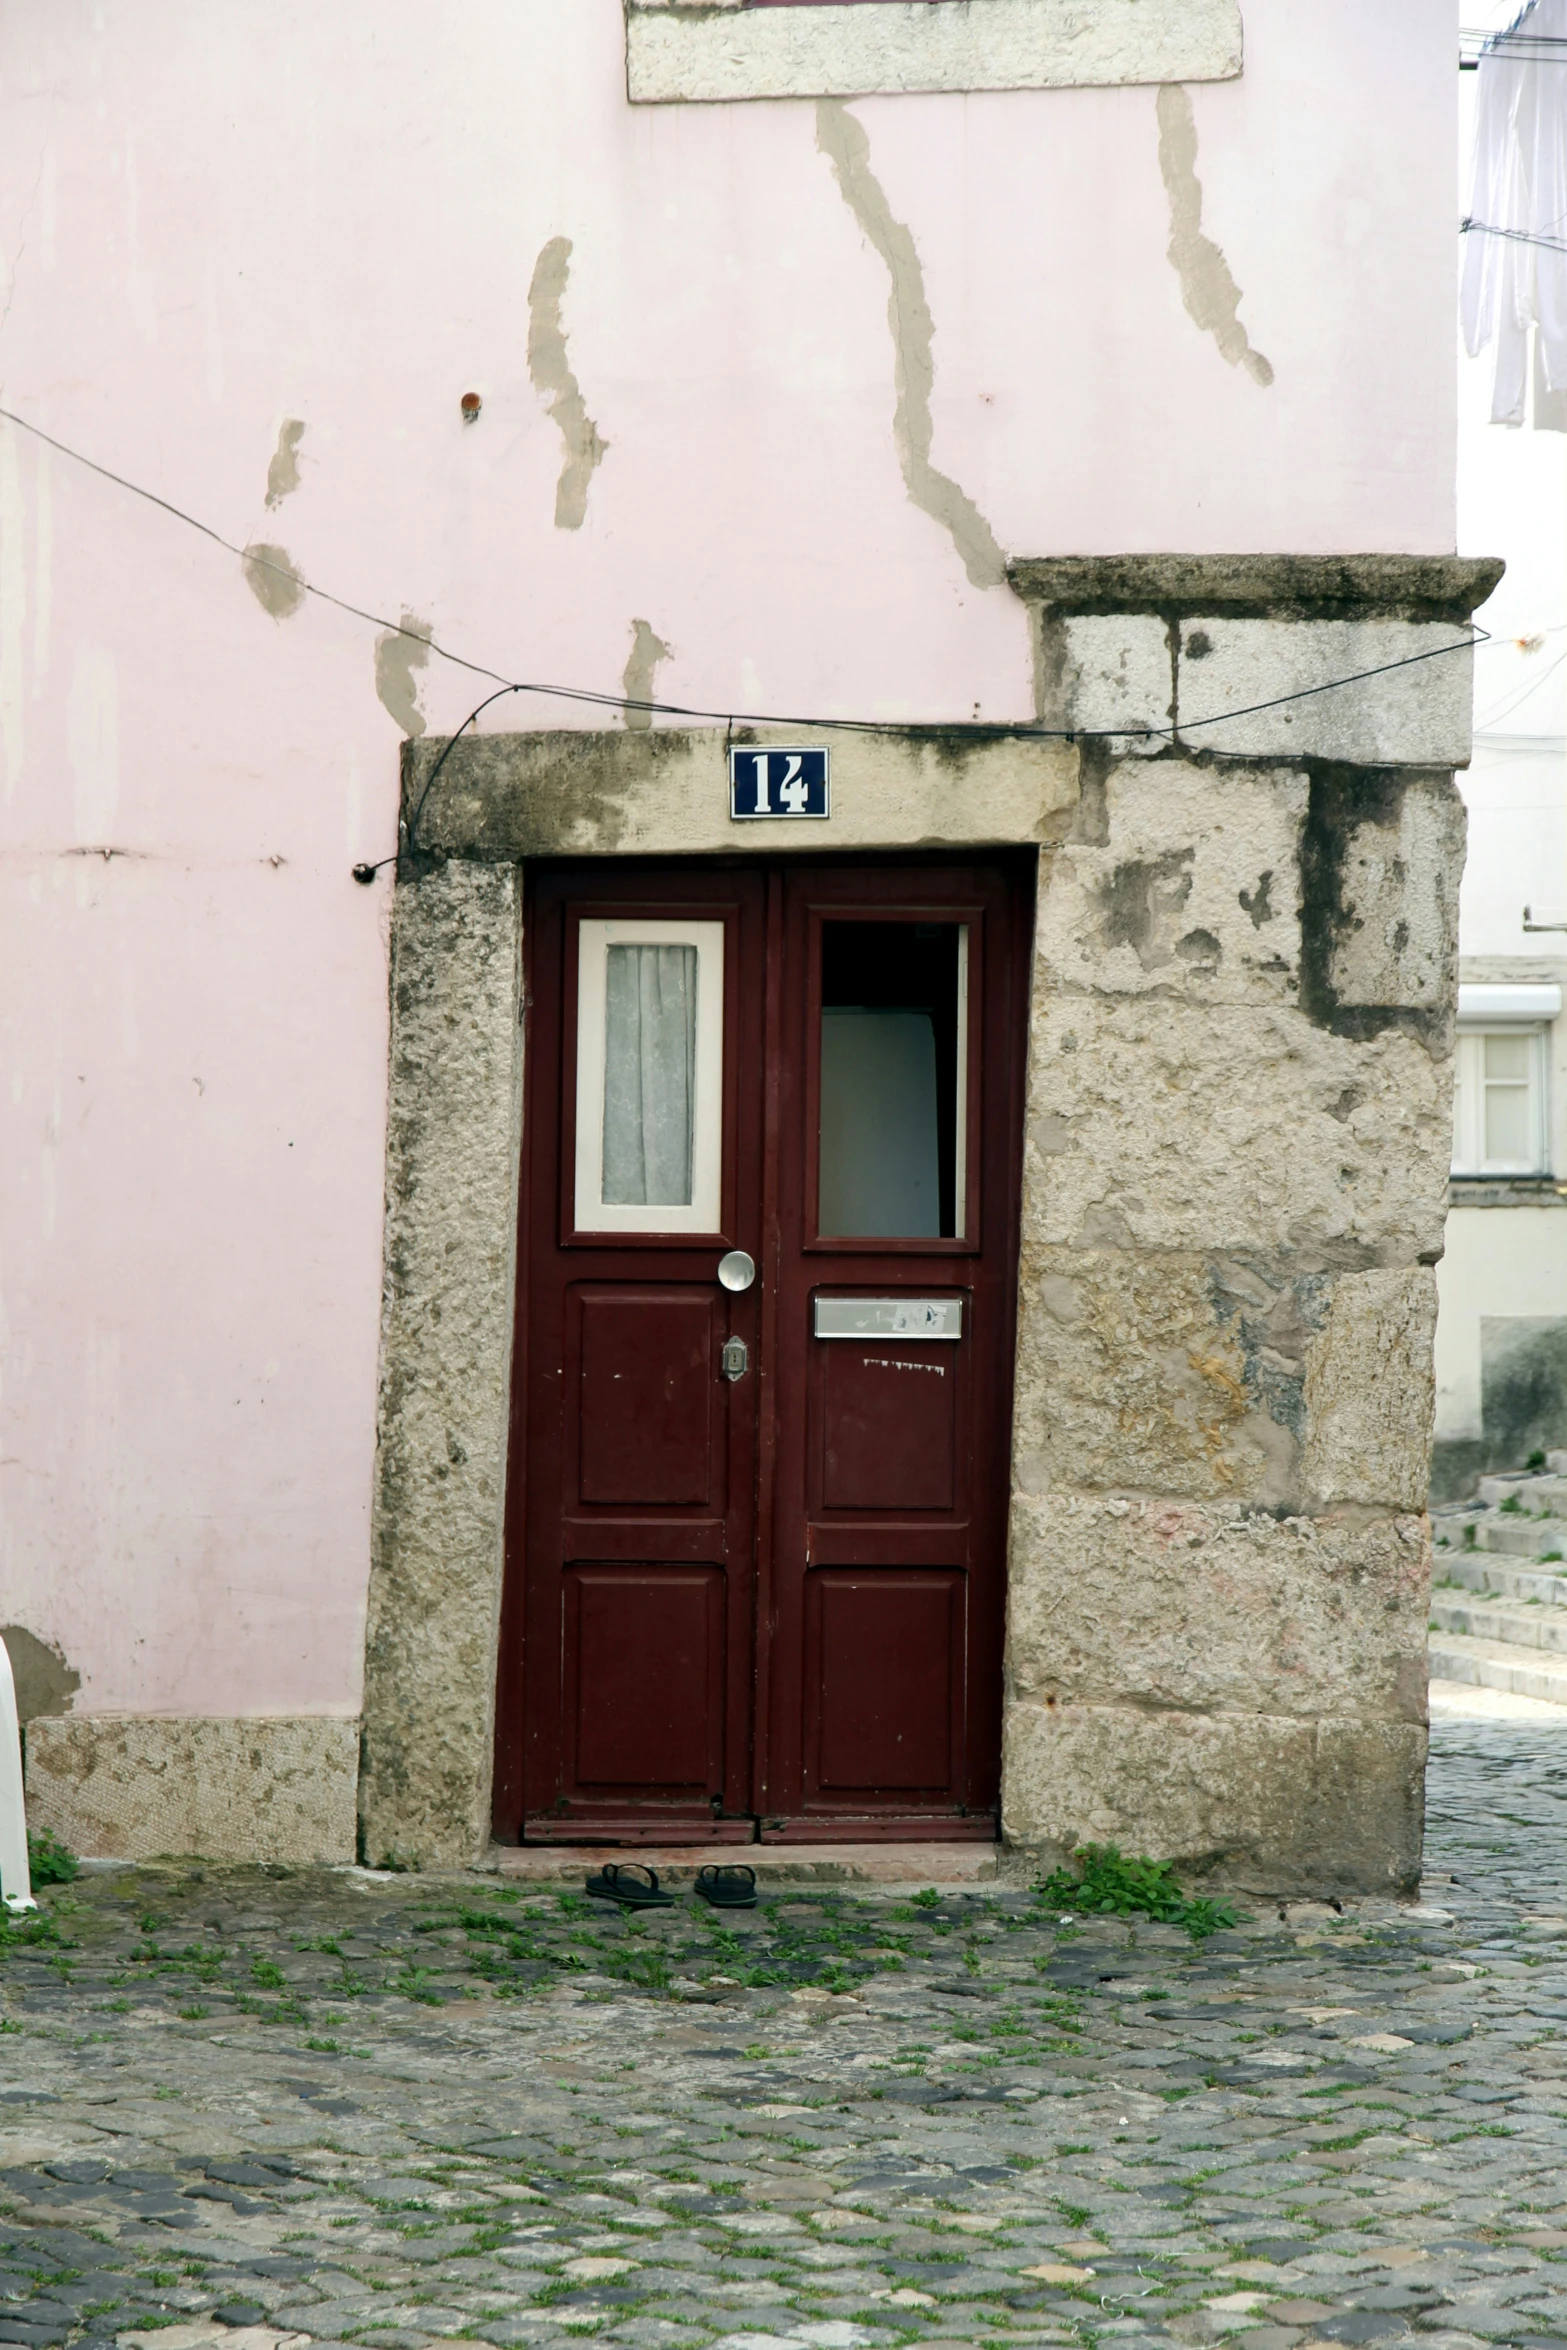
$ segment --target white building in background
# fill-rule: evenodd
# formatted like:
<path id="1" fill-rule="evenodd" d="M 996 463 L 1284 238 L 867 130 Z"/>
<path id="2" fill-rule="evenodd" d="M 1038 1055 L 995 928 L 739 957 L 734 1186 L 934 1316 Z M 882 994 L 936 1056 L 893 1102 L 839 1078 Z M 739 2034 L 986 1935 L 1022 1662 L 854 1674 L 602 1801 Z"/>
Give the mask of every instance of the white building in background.
<path id="1" fill-rule="evenodd" d="M 1567 400 L 1531 388 L 1528 422 L 1519 430 L 1492 424 L 1493 354 L 1459 361 L 1459 546 L 1504 554 L 1508 570 L 1478 618 L 1492 639 L 1476 654 L 1474 763 L 1459 782 L 1469 813 L 1468 855 L 1460 902 L 1460 983 L 1453 1170 L 1437 1337 L 1436 1498 L 1461 1496 L 1482 1468 L 1522 1465 L 1532 1452 L 1567 1443 L 1567 921 L 1567 429 Z M 1539 68 L 1560 78 L 1567 106 L 1567 68 Z M 1498 24 L 1516 13 L 1511 6 L 1489 12 Z"/>

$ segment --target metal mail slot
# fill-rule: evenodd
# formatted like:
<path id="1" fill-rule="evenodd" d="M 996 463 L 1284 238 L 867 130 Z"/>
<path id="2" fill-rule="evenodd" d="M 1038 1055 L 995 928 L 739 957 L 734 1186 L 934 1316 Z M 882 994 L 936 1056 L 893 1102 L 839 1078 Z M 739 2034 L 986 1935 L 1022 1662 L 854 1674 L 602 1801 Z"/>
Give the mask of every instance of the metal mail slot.
<path id="1" fill-rule="evenodd" d="M 959 1340 L 962 1335 L 962 1300 L 900 1297 L 818 1298 L 814 1301 L 814 1335 L 822 1339 L 858 1339 L 895 1336 L 923 1340 Z"/>

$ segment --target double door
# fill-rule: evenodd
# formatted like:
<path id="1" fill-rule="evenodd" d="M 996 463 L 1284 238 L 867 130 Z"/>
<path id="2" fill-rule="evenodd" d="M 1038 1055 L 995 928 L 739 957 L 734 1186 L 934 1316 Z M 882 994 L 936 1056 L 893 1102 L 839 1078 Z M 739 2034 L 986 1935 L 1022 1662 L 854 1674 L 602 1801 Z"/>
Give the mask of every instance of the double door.
<path id="1" fill-rule="evenodd" d="M 496 1783 L 496 1832 L 508 1840 L 685 1842 L 992 1835 L 996 1812 L 1021 1110 L 1031 879 L 1024 861 L 539 866 L 527 882 L 527 1092 Z"/>

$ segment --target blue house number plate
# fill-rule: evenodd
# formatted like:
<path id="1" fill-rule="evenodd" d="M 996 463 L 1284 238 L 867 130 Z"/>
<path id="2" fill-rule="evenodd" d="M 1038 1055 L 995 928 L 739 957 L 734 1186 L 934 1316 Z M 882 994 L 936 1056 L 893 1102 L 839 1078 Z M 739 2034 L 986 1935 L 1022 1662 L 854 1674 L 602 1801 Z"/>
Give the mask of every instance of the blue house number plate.
<path id="1" fill-rule="evenodd" d="M 773 749 L 730 749 L 730 810 L 732 819 L 797 818 L 826 819 L 830 814 L 830 751 L 825 747 L 797 750 Z"/>

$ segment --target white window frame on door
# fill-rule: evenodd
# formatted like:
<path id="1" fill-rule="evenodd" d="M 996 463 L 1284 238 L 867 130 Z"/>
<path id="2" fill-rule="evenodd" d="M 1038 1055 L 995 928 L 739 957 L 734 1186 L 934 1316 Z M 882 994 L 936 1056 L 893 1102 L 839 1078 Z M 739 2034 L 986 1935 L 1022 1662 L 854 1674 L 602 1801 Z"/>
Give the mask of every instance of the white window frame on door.
<path id="1" fill-rule="evenodd" d="M 1459 1026 L 1456 1039 L 1453 1175 L 1462 1178 L 1542 1175 L 1548 1172 L 1546 1096 L 1546 1026 L 1517 1022 Z M 1486 1079 L 1484 1046 L 1494 1037 L 1526 1040 L 1529 1048 L 1527 1074 L 1530 1150 L 1526 1159 L 1498 1160 L 1485 1156 L 1485 1095 L 1489 1084 L 1504 1082 Z"/>
<path id="2" fill-rule="evenodd" d="M 724 922 L 585 918 L 579 923 L 578 942 L 574 1225 L 578 1232 L 719 1235 L 722 1227 L 724 1008 Z M 619 944 L 693 946 L 698 956 L 691 1201 L 688 1205 L 606 1203 L 603 1199 L 603 1169 L 608 950 Z"/>

